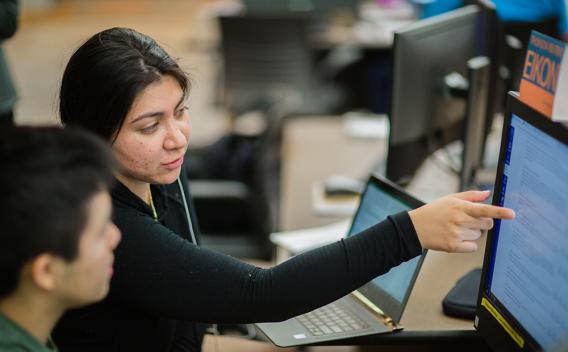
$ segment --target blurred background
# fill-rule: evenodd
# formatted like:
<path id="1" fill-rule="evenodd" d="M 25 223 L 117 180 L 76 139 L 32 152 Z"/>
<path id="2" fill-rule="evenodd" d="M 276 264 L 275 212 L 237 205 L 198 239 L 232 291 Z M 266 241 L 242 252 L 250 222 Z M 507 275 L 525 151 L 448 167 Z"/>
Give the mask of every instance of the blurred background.
<path id="1" fill-rule="evenodd" d="M 179 58 L 179 64 L 193 77 L 194 87 L 190 96 L 190 110 L 192 118 L 192 145 L 204 144 L 223 132 L 225 122 L 223 111 L 212 106 L 214 70 L 218 62 L 210 49 L 214 48 L 217 38 L 214 19 L 206 13 L 207 0 L 170 0 L 162 1 L 140 0 L 25 0 L 20 2 L 20 22 L 18 30 L 12 38 L 4 42 L 4 49 L 9 62 L 19 97 L 15 110 L 15 119 L 18 124 L 57 124 L 57 97 L 60 80 L 65 66 L 70 56 L 79 45 L 96 32 L 115 26 L 130 27 L 154 37 L 174 57 Z"/>

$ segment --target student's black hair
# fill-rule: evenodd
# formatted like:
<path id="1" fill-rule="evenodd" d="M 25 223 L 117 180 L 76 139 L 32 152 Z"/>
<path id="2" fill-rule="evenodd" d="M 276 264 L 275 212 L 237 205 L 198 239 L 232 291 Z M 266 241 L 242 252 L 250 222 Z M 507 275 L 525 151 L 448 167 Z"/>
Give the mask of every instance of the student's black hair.
<path id="1" fill-rule="evenodd" d="M 107 141 L 112 141 L 122 126 L 125 118 L 138 94 L 150 84 L 158 81 L 165 75 L 170 75 L 178 82 L 185 96 L 189 93 L 190 85 L 188 77 L 174 60 L 151 38 L 132 29 L 124 28 L 110 28 L 94 35 L 78 48 L 69 60 L 62 79 L 59 100 L 61 122 L 67 126 L 79 126 L 93 132 Z"/>
<path id="2" fill-rule="evenodd" d="M 7 296 L 17 288 L 22 268 L 30 260 L 44 253 L 50 253 L 71 261 L 77 257 L 79 240 L 87 222 L 87 207 L 92 197 L 100 191 L 109 189 L 113 181 L 113 170 L 115 163 L 111 152 L 105 143 L 91 134 L 75 130 L 52 127 L 17 127 L 9 130 L 0 131 L 0 164 L 2 168 L 0 175 L 0 266 L 0 298 Z"/>

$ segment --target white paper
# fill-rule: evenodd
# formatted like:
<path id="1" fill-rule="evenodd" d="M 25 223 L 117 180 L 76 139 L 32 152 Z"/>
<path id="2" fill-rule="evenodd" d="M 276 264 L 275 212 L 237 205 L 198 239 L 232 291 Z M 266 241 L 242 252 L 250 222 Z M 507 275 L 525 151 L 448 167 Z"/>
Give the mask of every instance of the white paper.
<path id="1" fill-rule="evenodd" d="M 334 224 L 318 227 L 291 231 L 271 233 L 270 240 L 275 244 L 288 251 L 292 254 L 296 254 L 325 245 L 343 238 L 347 232 L 350 224 L 350 220 L 346 220 Z"/>
<path id="2" fill-rule="evenodd" d="M 389 122 L 386 115 L 363 114 L 359 113 L 346 113 L 343 118 L 343 126 L 346 135 L 353 138 L 360 138 L 383 139 L 388 138 L 389 130 Z"/>

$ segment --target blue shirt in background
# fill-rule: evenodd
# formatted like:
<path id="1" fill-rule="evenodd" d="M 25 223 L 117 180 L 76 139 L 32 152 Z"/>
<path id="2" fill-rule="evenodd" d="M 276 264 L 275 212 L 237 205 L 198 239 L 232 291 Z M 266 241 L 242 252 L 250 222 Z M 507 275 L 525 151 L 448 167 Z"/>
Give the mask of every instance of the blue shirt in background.
<path id="1" fill-rule="evenodd" d="M 558 30 L 560 34 L 568 33 L 568 24 L 566 12 L 566 0 L 493 0 L 500 20 L 504 22 L 538 22 L 543 20 L 558 17 Z M 414 0 L 412 1 L 421 7 L 421 18 L 426 18 L 440 14 L 457 8 L 463 5 L 463 0 Z"/>
<path id="2" fill-rule="evenodd" d="M 536 22 L 556 17 L 558 18 L 558 30 L 560 34 L 565 34 L 568 30 L 566 11 L 566 4 L 565 0 L 493 0 L 499 17 L 504 22 Z"/>

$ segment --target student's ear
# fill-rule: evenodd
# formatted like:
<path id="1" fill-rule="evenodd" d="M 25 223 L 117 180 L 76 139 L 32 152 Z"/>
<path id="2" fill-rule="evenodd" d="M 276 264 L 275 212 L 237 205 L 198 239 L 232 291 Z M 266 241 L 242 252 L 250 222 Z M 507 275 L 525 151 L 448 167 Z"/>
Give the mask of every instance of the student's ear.
<path id="1" fill-rule="evenodd" d="M 41 289 L 48 291 L 52 291 L 55 287 L 57 280 L 56 276 L 58 271 L 60 270 L 59 265 L 59 260 L 54 256 L 50 254 L 41 254 L 31 261 L 29 268 L 29 272 L 32 280 L 35 285 L 37 285 Z"/>

